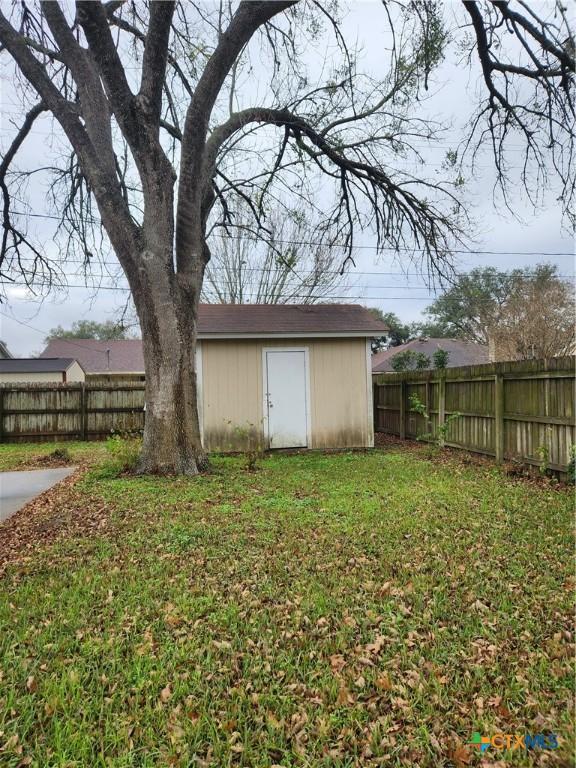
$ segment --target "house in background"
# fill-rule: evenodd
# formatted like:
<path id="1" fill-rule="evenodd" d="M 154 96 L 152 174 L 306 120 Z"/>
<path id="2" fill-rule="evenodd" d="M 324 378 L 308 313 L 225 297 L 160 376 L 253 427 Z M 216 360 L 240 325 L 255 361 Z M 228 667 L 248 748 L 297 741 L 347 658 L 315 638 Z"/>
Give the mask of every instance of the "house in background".
<path id="1" fill-rule="evenodd" d="M 49 341 L 39 358 L 73 357 L 80 362 L 86 374 L 86 381 L 94 383 L 135 382 L 144 381 L 144 362 L 141 340 L 137 339 L 100 341 L 92 339 L 73 339 L 57 338 Z"/>
<path id="2" fill-rule="evenodd" d="M 304 305 L 206 305 L 199 306 L 198 321 L 197 367 L 199 413 L 204 445 L 208 451 L 240 450 L 256 445 L 265 448 L 323 448 L 369 447 L 373 445 L 373 420 L 370 339 L 384 334 L 389 329 L 365 308 L 357 305 L 332 304 Z M 64 355 L 72 351 L 85 368 L 88 381 L 104 377 L 126 379 L 126 373 L 145 377 L 141 341 L 104 341 L 56 339 L 49 344 L 43 355 Z"/>
<path id="3" fill-rule="evenodd" d="M 0 342 L 0 359 L 11 359 L 12 355 L 9 351 L 6 344 L 1 339 Z"/>
<path id="4" fill-rule="evenodd" d="M 85 374 L 84 370 L 77 360 L 70 358 L 9 358 L 0 360 L 0 384 L 19 383 L 68 383 L 85 381 Z"/>
<path id="5" fill-rule="evenodd" d="M 430 368 L 433 368 L 433 354 L 440 349 L 446 351 L 449 355 L 446 367 L 454 367 L 489 363 L 489 353 L 488 346 L 456 339 L 438 338 L 421 338 L 375 353 L 372 357 L 372 374 L 390 373 L 394 371 L 391 360 L 395 355 L 409 350 L 416 354 L 421 353 L 427 356 L 430 360 Z"/>

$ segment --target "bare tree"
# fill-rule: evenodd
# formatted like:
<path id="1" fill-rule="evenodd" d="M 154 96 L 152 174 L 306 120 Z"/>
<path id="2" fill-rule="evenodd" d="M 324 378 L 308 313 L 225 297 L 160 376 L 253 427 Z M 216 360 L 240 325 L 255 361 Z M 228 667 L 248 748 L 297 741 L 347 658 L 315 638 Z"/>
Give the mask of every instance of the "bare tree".
<path id="1" fill-rule="evenodd" d="M 498 321 L 489 331 L 489 337 L 492 358 L 498 361 L 503 360 L 542 359 L 576 353 L 576 319 L 573 287 L 567 282 L 557 277 L 554 271 L 541 269 L 538 278 L 520 274 L 514 279 L 510 296 L 500 311 Z"/>
<path id="2" fill-rule="evenodd" d="M 488 143 L 492 152 L 499 186 L 508 204 L 507 190 L 511 179 L 507 149 L 508 144 L 520 140 L 523 147 L 521 178 L 523 186 L 532 202 L 536 204 L 547 187 L 550 167 L 561 184 L 560 200 L 564 211 L 573 226 L 576 221 L 574 213 L 576 116 L 574 97 L 575 45 L 573 33 L 569 25 L 565 0 L 555 0 L 537 10 L 523 0 L 512 2 L 508 0 L 464 0 L 463 4 L 470 19 L 473 32 L 468 50 L 478 56 L 486 89 L 486 95 L 471 123 L 471 132 L 465 147 L 475 152 Z M 515 44 L 510 45 L 511 36 Z"/>
<path id="3" fill-rule="evenodd" d="M 211 258 L 205 271 L 201 300 L 209 303 L 312 304 L 333 297 L 341 298 L 349 285 L 347 271 L 342 270 L 342 256 L 340 251 L 315 242 L 315 228 L 303 210 L 287 211 L 277 208 L 267 219 L 268 237 L 263 241 L 243 229 L 252 222 L 252 213 L 243 206 L 239 215 L 240 231 L 236 237 L 225 237 L 215 241 L 211 249 Z"/>
<path id="4" fill-rule="evenodd" d="M 466 274 L 460 275 L 451 287 L 444 291 L 426 310 L 431 322 L 421 324 L 417 331 L 426 335 L 462 338 L 471 342 L 493 346 L 493 355 L 501 360 L 508 359 L 555 356 L 568 353 L 573 346 L 575 320 L 573 286 L 559 275 L 557 265 L 542 262 L 533 269 L 517 269 L 502 271 L 493 267 L 477 268 Z"/>
<path id="5" fill-rule="evenodd" d="M 14 4 L 8 17 L 0 13 L 0 44 L 16 64 L 18 90 L 29 109 L 0 167 L 3 214 L 0 272 L 11 280 L 15 271 L 34 284 L 25 257 L 32 255 L 34 274 L 52 268 L 11 203 L 23 179 L 13 162 L 36 121 L 47 111 L 55 120 L 67 142 L 67 156 L 42 170 L 53 174 L 52 194 L 69 250 L 76 247 L 88 264 L 107 237 L 128 280 L 142 332 L 146 372 L 147 417 L 140 471 L 194 474 L 206 464 L 198 424 L 194 360 L 197 310 L 205 269 L 210 257 L 209 239 L 219 227 L 229 233 L 236 225 L 231 200 L 242 199 L 253 213 L 252 231 L 267 238 L 266 209 L 289 191 L 324 215 L 318 238 L 331 245 L 342 243 L 344 258 L 351 258 L 357 228 L 372 228 L 379 247 L 418 248 L 430 267 L 441 269 L 462 226 L 462 209 L 455 186 L 409 173 L 397 157 L 420 156 L 415 142 L 432 139 L 438 126 L 418 116 L 417 104 L 426 94 L 429 75 L 442 58 L 447 36 L 438 5 L 431 0 L 384 4 L 395 39 L 387 71 L 376 79 L 359 70 L 354 52 L 346 45 L 337 16 L 316 0 L 286 0 L 222 3 L 213 9 L 198 3 L 76 0 L 74 17 L 56 1 L 43 0 L 35 4 Z M 541 114 L 571 98 L 570 64 L 574 48 L 555 46 L 547 26 L 529 39 L 551 62 L 544 69 L 506 68 L 506 77 L 553 84 L 542 91 Z M 321 78 L 309 79 L 304 52 L 325 24 L 331 28 L 341 53 L 339 61 L 320 68 Z M 251 102 L 243 103 L 238 84 L 254 74 L 250 63 L 255 54 L 267 58 L 266 79 L 258 89 L 245 87 Z M 495 26 L 489 9 L 478 7 L 483 25 L 473 18 L 478 50 L 485 56 L 484 34 Z M 521 42 L 529 23 L 509 22 Z M 562 132 L 556 117 L 549 122 L 554 138 Z M 315 205 L 320 182 L 327 205 Z M 521 2 L 525 22 L 533 13 Z M 508 100 L 508 109 L 521 108 Z"/>

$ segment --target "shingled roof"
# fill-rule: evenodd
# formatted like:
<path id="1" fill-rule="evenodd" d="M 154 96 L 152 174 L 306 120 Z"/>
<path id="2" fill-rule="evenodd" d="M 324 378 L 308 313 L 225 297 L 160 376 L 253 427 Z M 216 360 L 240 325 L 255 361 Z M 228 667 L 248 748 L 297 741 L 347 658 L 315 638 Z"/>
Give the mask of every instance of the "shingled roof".
<path id="1" fill-rule="evenodd" d="M 75 362 L 75 358 L 46 358 L 20 358 L 0 359 L 0 373 L 41 373 L 64 372 Z"/>
<path id="2" fill-rule="evenodd" d="M 359 305 L 335 304 L 301 305 L 241 305 L 203 304 L 199 306 L 198 321 L 198 338 L 254 338 L 276 336 L 300 337 L 319 336 L 350 336 L 367 337 L 383 335 L 388 329 L 365 308 Z M 89 339 L 52 339 L 40 357 L 65 357 L 73 355 L 82 365 L 87 373 L 144 373 L 144 364 L 141 340 L 119 340 L 101 341 Z"/>
<path id="3" fill-rule="evenodd" d="M 41 354 L 41 358 L 66 357 L 73 354 L 88 374 L 103 373 L 144 373 L 144 362 L 142 348 L 142 343 L 140 339 L 102 341 L 91 339 L 68 339 L 58 338 L 50 341 L 45 349 Z"/>
<path id="4" fill-rule="evenodd" d="M 488 346 L 458 339 L 438 338 L 424 338 L 415 340 L 375 353 L 372 357 L 372 373 L 384 373 L 393 371 L 391 360 L 394 356 L 407 350 L 411 350 L 416 353 L 423 353 L 429 357 L 432 365 L 432 356 L 438 349 L 442 349 L 449 353 L 447 367 L 452 367 L 481 364 L 489 362 Z"/>
<path id="5" fill-rule="evenodd" d="M 353 334 L 369 336 L 382 335 L 388 328 L 374 317 L 369 310 L 362 306 L 350 304 L 318 304 L 314 305 L 272 304 L 204 304 L 199 307 L 198 330 L 200 336 L 210 336 L 222 334 L 229 336 L 248 335 L 259 336 L 273 334 L 300 334 L 305 336 L 327 333 L 337 335 L 348 335 Z"/>

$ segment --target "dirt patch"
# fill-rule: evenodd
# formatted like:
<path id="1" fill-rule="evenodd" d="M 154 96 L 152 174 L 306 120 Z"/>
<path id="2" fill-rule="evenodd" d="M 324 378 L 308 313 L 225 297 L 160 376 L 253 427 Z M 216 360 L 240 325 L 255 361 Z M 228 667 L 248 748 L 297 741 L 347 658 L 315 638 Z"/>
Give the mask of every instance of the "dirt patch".
<path id="1" fill-rule="evenodd" d="M 384 433 L 375 433 L 375 448 L 382 450 L 399 451 L 411 453 L 422 460 L 427 460 L 437 464 L 451 464 L 455 462 L 462 466 L 474 466 L 486 468 L 493 468 L 498 466 L 492 457 L 469 452 L 464 449 L 449 447 L 439 448 L 424 442 L 408 439 L 402 440 L 397 436 Z M 500 466 L 503 475 L 508 479 L 557 490 L 573 490 L 573 485 L 555 478 L 540 474 L 537 468 L 517 462 L 508 461 Z"/>
<path id="2" fill-rule="evenodd" d="M 67 449 L 61 449 L 59 448 L 48 454 L 45 454 L 30 458 L 25 461 L 26 465 L 31 467 L 50 468 L 57 468 L 69 466 L 73 463 L 73 459 Z"/>
<path id="3" fill-rule="evenodd" d="M 103 505 L 101 499 L 93 499 L 74 488 L 82 473 L 78 471 L 32 501 L 0 525 L 0 577 L 9 565 L 23 565 L 30 561 L 36 552 L 59 539 L 90 534 L 99 534 L 109 527 L 111 505 Z"/>

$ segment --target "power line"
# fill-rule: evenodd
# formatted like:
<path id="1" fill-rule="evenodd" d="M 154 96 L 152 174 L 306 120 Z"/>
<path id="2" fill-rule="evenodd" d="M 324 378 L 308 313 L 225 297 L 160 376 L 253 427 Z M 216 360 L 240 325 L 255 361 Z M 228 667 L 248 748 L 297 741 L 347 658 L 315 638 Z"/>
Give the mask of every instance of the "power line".
<path id="1" fill-rule="evenodd" d="M 295 299 L 313 300 L 320 301 L 324 300 L 349 301 L 416 301 L 427 302 L 434 301 L 437 297 L 431 293 L 423 296 L 370 296 L 350 294 L 344 295 L 317 295 L 305 293 L 303 294 L 292 294 L 284 298 Z M 129 287 L 102 286 L 68 285 L 56 287 L 57 290 L 79 289 L 87 291 L 93 290 L 96 291 L 104 290 L 123 293 L 130 293 Z M 36 287 L 40 288 L 45 287 L 45 284 L 30 284 L 26 286 L 17 286 L 13 283 L 0 283 L 0 287 Z M 246 292 L 243 294 L 245 298 L 258 298 L 258 292 Z M 485 303 L 488 305 L 492 303 L 488 299 Z M 475 302 L 479 304 L 484 302 Z"/>
<path id="2" fill-rule="evenodd" d="M 397 283 L 387 285 L 369 284 L 353 284 L 348 287 L 344 285 L 340 287 L 344 290 L 387 290 L 396 289 L 404 291 L 421 290 L 427 290 L 431 293 L 437 293 L 441 286 L 437 288 L 421 284 L 417 285 L 404 285 Z M 65 282 L 58 283 L 58 282 L 47 280 L 43 282 L 31 283 L 35 287 L 52 287 L 56 289 L 65 289 L 68 287 L 85 287 L 87 290 L 91 289 L 105 288 L 123 290 L 129 290 L 129 286 L 109 286 L 84 284 L 84 286 L 77 286 L 69 285 Z M 283 282 L 283 292 L 286 293 L 294 289 L 305 288 L 305 279 L 297 282 Z M 229 283 L 208 283 L 204 280 L 204 286 L 206 290 L 218 291 L 218 289 L 225 290 Z M 111 279 L 112 275 L 91 273 L 86 277 L 102 280 Z M 7 286 L 26 287 L 26 283 L 21 285 L 9 280 L 0 283 L 0 285 Z M 574 279 L 575 275 L 557 275 L 558 277 L 570 279 Z M 252 286 L 248 283 L 245 288 L 249 289 Z M 121 279 L 125 279 L 123 275 Z"/>
<path id="3" fill-rule="evenodd" d="M 451 254 L 510 256 L 567 257 L 574 257 L 574 253 L 562 252 L 549 252 L 505 251 L 458 249 L 448 249 Z M 415 253 L 419 252 L 426 253 L 428 249 L 422 248 L 413 248 L 401 246 L 396 247 L 390 246 L 364 245 L 355 245 L 353 249 Z M 312 241 L 284 240 L 275 239 L 276 243 L 291 245 L 304 245 L 317 247 L 338 248 L 347 249 L 346 244 L 317 242 Z M 28 213 L 21 211 L 10 211 L 17 215 L 61 221 L 61 217 L 47 214 Z M 249 242 L 262 242 L 258 239 L 240 236 L 220 235 L 213 236 L 226 240 L 245 240 Z M 101 224 L 96 220 L 91 220 L 91 224 Z"/>
<path id="4" fill-rule="evenodd" d="M 121 286 L 98 286 L 76 285 L 69 284 L 60 286 L 53 286 L 57 290 L 80 289 L 88 291 L 92 289 L 97 291 L 104 290 L 119 292 L 130 292 L 130 288 Z M 407 296 L 392 297 L 388 296 L 374 297 L 347 295 L 335 296 L 331 294 L 328 298 L 341 300 L 348 299 L 358 299 L 413 300 L 430 300 L 430 295 L 418 297 L 413 296 L 405 297 Z M 13 287 L 38 288 L 47 287 L 42 283 L 32 283 L 22 286 L 17 286 L 11 282 L 0 283 L 0 287 Z M 316 299 L 325 298 L 320 296 L 312 296 L 309 294 L 291 294 L 289 298 L 301 298 L 305 299 L 316 298 Z M 258 294 L 253 292 L 244 294 L 255 298 Z M 395 288 L 400 286 L 391 286 Z"/>
<path id="5" fill-rule="evenodd" d="M 457 149 L 459 145 L 464 143 L 467 140 L 465 135 L 459 134 L 458 138 L 454 138 L 452 142 L 446 135 L 442 140 L 430 139 L 427 144 L 425 137 L 419 137 L 423 143 L 404 141 L 398 141 L 408 149 L 416 148 L 417 149 L 434 150 Z M 51 113 L 44 115 L 55 121 L 55 127 L 49 131 L 40 131 L 36 129 L 32 129 L 29 133 L 51 137 L 59 130 L 65 138 L 66 135 L 64 131 Z M 526 148 L 519 145 L 511 145 L 505 150 L 508 152 L 516 152 L 524 154 L 526 152 Z M 8 117 L 23 118 L 25 113 L 19 112 L 11 112 L 3 109 L 3 116 Z M 18 130 L 18 126 L 13 126 L 13 130 L 4 127 L 0 127 L 0 132 L 11 135 Z M 487 152 L 491 152 L 492 148 L 486 144 L 480 147 Z"/>
<path id="6" fill-rule="evenodd" d="M 42 330 L 35 327 L 10 315 L 0 311 L 0 315 L 8 319 L 13 321 L 22 326 L 26 327 L 39 333 L 46 336 L 46 330 Z M 71 339 L 65 339 L 68 343 L 79 348 L 94 352 L 94 351 L 103 354 L 107 354 L 107 350 L 98 350 L 93 347 L 89 347 Z"/>
<path id="7" fill-rule="evenodd" d="M 421 272 L 392 272 L 377 270 L 367 271 L 355 270 L 344 273 L 344 276 L 353 277 L 357 275 L 403 277 L 407 278 L 414 277 L 425 277 Z M 104 260 L 96 258 L 92 261 L 88 261 L 81 259 L 70 259 L 66 258 L 63 262 L 52 262 L 62 269 L 67 265 L 72 264 L 85 265 L 87 271 L 92 265 L 116 267 L 121 268 L 120 262 Z M 275 270 L 271 267 L 258 267 L 254 266 L 250 267 L 243 266 L 241 272 L 255 272 L 270 273 Z M 452 273 L 453 277 L 467 276 L 472 274 L 472 270 L 459 270 Z M 209 262 L 207 268 L 211 271 L 230 271 L 225 267 L 217 266 Z M 340 270 L 324 270 L 322 274 L 329 275 L 341 275 Z M 575 278 L 575 273 L 568 274 L 559 274 L 556 276 L 564 278 Z M 517 267 L 526 272 L 532 272 L 536 273 L 536 268 L 531 268 Z M 95 274 L 91 271 L 90 274 L 99 277 L 114 277 L 114 275 Z M 37 260 L 31 257 L 24 257 L 21 261 L 28 261 L 33 263 Z M 498 273 L 503 275 L 507 274 L 507 270 L 498 270 Z M 544 256 L 553 254 L 541 254 Z M 506 255 L 504 251 L 501 255 Z"/>

